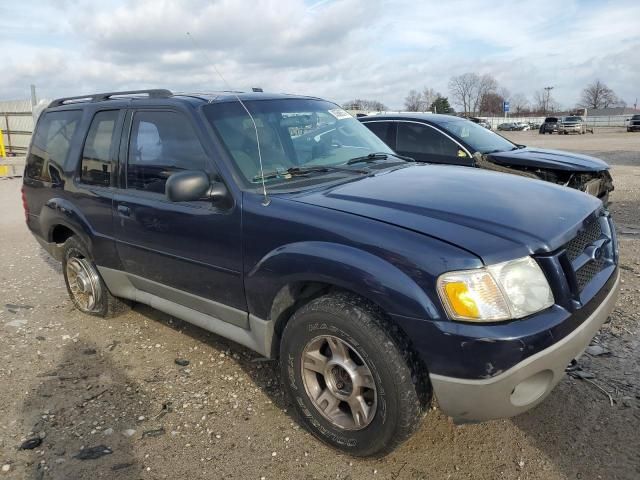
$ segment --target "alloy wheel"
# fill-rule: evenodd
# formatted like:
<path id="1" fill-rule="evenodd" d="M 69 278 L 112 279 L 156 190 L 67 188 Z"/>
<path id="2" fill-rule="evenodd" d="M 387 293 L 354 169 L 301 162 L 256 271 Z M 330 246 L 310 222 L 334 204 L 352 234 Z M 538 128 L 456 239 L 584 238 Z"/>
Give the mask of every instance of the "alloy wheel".
<path id="1" fill-rule="evenodd" d="M 355 348 L 347 342 L 335 336 L 324 335 L 312 339 L 306 346 L 303 352 L 301 361 L 302 377 L 306 392 L 316 409 L 329 421 L 334 425 L 345 430 L 360 430 L 369 425 L 375 416 L 377 408 L 377 391 L 372 372 Z"/>
<path id="2" fill-rule="evenodd" d="M 84 312 L 92 312 L 96 307 L 100 300 L 100 280 L 98 274 L 93 267 L 85 258 L 75 257 L 70 257 L 66 263 L 66 273 L 70 291 L 77 306 Z"/>

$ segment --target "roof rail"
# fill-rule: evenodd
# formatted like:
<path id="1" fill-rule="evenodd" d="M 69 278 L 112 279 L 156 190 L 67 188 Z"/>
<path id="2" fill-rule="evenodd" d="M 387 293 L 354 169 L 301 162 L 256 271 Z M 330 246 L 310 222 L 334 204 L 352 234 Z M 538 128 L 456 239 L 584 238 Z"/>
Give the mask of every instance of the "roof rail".
<path id="1" fill-rule="evenodd" d="M 146 95 L 150 98 L 167 98 L 173 96 L 172 92 L 166 89 L 149 89 L 145 90 L 137 90 L 101 93 L 70 97 L 61 98 L 54 100 L 49 104 L 49 108 L 60 106 L 67 104 L 90 102 L 97 102 L 107 100 L 113 97 L 122 97 L 138 95 Z"/>

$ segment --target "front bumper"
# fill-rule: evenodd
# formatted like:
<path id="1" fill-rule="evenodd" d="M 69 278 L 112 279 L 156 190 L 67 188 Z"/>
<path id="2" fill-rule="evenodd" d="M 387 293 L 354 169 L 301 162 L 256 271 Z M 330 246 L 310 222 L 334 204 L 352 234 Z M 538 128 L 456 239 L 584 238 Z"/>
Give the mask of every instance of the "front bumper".
<path id="1" fill-rule="evenodd" d="M 514 416 L 527 411 L 542 401 L 565 375 L 565 367 L 574 359 L 581 355 L 614 308 L 618 294 L 619 272 L 616 272 L 616 278 L 612 289 L 591 315 L 572 332 L 553 345 L 527 358 L 506 371 L 494 377 L 486 379 L 472 380 L 432 374 L 430 378 L 440 409 L 457 423 L 474 422 Z"/>

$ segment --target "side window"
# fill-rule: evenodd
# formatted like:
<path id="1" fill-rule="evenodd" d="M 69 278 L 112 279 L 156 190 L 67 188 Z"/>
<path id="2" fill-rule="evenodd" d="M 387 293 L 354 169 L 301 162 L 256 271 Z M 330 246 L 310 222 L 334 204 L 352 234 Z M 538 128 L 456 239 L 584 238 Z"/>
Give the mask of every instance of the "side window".
<path id="1" fill-rule="evenodd" d="M 82 115 L 81 110 L 67 110 L 65 111 L 47 112 L 43 114 L 37 124 L 27 162 L 25 174 L 29 178 L 44 181 L 51 181 L 49 166 L 55 166 L 61 170 L 64 166 L 68 158 L 72 140 Z"/>
<path id="2" fill-rule="evenodd" d="M 159 193 L 164 193 L 166 180 L 172 173 L 182 170 L 207 170 L 207 158 L 200 142 L 187 119 L 179 113 L 166 111 L 141 111 L 134 114 L 128 151 L 127 170 L 127 188 Z"/>
<path id="3" fill-rule="evenodd" d="M 397 141 L 397 151 L 403 153 L 412 154 L 435 155 L 449 157 L 456 157 L 458 152 L 459 146 L 437 130 L 428 126 L 413 123 L 402 122 L 398 124 Z"/>
<path id="4" fill-rule="evenodd" d="M 94 117 L 88 132 L 83 151 L 80 178 L 83 183 L 106 186 L 110 186 L 113 167 L 113 147 L 112 143 L 119 113 L 117 110 L 98 112 Z"/>
<path id="5" fill-rule="evenodd" d="M 390 148 L 395 149 L 395 145 L 393 143 L 393 131 L 395 124 L 392 122 L 373 121 L 369 122 L 363 124 L 390 147 Z"/>

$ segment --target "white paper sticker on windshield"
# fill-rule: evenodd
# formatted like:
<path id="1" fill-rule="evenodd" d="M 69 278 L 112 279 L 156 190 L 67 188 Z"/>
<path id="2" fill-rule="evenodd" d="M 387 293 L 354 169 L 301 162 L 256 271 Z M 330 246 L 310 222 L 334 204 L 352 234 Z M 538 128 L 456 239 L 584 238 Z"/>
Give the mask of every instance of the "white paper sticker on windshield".
<path id="1" fill-rule="evenodd" d="M 335 108 L 337 109 L 332 109 L 328 110 L 329 113 L 337 119 L 339 120 L 349 118 L 352 116 L 349 113 L 344 110 L 340 108 Z"/>

